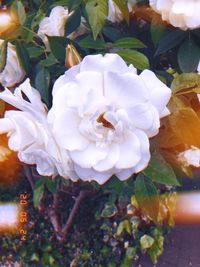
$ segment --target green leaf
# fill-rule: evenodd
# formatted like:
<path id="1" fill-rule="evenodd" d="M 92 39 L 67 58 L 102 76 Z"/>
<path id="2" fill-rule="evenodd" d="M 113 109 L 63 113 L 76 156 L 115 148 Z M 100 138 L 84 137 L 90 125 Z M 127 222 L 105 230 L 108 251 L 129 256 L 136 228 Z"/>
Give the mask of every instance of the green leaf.
<path id="1" fill-rule="evenodd" d="M 17 10 L 20 22 L 21 26 L 22 25 L 25 23 L 26 19 L 26 14 L 25 9 L 22 2 L 21 1 L 17 1 Z"/>
<path id="2" fill-rule="evenodd" d="M 65 48 L 66 50 L 66 46 L 68 42 L 66 38 L 65 37 L 61 37 L 53 36 L 55 37 L 50 36 L 46 36 L 48 37 L 49 44 L 51 51 L 55 57 L 56 58 L 60 61 L 64 62 L 65 61 L 66 53 Z"/>
<path id="3" fill-rule="evenodd" d="M 105 23 L 106 19 L 108 15 L 108 1 L 106 0 L 88 0 L 85 8 L 88 16 L 89 22 L 90 25 L 92 30 L 94 39 L 96 39 L 98 34 L 99 34 L 103 27 Z"/>
<path id="4" fill-rule="evenodd" d="M 125 49 L 124 50 L 120 50 L 116 52 L 119 56 L 120 55 L 127 63 L 134 64 L 132 65 L 138 69 L 142 70 L 148 68 L 149 68 L 149 62 L 147 57 L 143 54 L 137 51 Z"/>
<path id="5" fill-rule="evenodd" d="M 116 205 L 113 203 L 108 203 L 108 205 L 107 203 L 101 213 L 101 217 L 108 218 L 110 218 L 114 216 L 118 211 Z"/>
<path id="6" fill-rule="evenodd" d="M 156 21 L 155 20 L 155 23 L 153 19 L 151 25 L 150 31 L 151 29 L 151 37 L 155 47 L 164 35 L 166 28 L 164 25 L 160 24 Z"/>
<path id="7" fill-rule="evenodd" d="M 67 22 L 65 28 L 66 29 L 65 34 L 67 36 L 77 29 L 79 26 L 81 22 L 81 12 L 79 8 L 78 10 L 76 10 L 72 15 L 71 14 L 67 20 Z"/>
<path id="8" fill-rule="evenodd" d="M 57 189 L 58 184 L 56 180 L 52 180 L 52 178 L 47 178 L 45 182 L 46 185 L 48 190 L 52 193 L 54 193 L 58 190 Z"/>
<path id="9" fill-rule="evenodd" d="M 28 51 L 25 44 L 21 42 L 16 40 L 15 42 L 17 54 L 21 65 L 24 69 L 27 72 L 25 73 L 29 73 L 30 65 L 30 59 Z"/>
<path id="10" fill-rule="evenodd" d="M 157 56 L 175 47 L 179 44 L 186 38 L 187 34 L 187 32 L 186 31 L 182 31 L 178 29 L 177 29 L 170 31 L 170 32 L 163 36 L 163 38 L 159 41 L 157 49 L 155 53 L 155 56 Z"/>
<path id="11" fill-rule="evenodd" d="M 34 261 L 35 262 L 39 262 L 39 255 L 37 253 L 33 253 L 30 258 L 30 261 L 33 262 Z"/>
<path id="12" fill-rule="evenodd" d="M 7 50 L 8 42 L 5 40 L 4 40 L 1 45 L 0 48 L 0 71 L 1 73 L 4 69 L 6 64 L 7 56 Z"/>
<path id="13" fill-rule="evenodd" d="M 121 12 L 124 18 L 129 25 L 129 11 L 127 3 L 127 0 L 113 0 L 113 2 L 117 5 Z"/>
<path id="14" fill-rule="evenodd" d="M 51 6 L 51 7 L 60 6 L 66 6 L 70 9 L 68 10 L 71 11 L 76 9 L 82 4 L 82 0 L 61 0 L 54 2 Z"/>
<path id="15" fill-rule="evenodd" d="M 124 260 L 120 266 L 121 267 L 132 267 L 133 265 L 134 259 L 136 255 L 136 247 L 128 247 L 126 251 L 125 259 Z"/>
<path id="16" fill-rule="evenodd" d="M 49 104 L 50 96 L 49 90 L 50 76 L 48 69 L 46 69 L 43 65 L 39 64 L 37 66 L 35 80 L 35 87 L 40 93 L 42 98 L 45 102 L 45 103 Z"/>
<path id="17" fill-rule="evenodd" d="M 144 48 L 146 47 L 139 39 L 131 37 L 125 37 L 127 38 L 122 38 L 113 43 L 112 46 L 115 48 Z"/>
<path id="18" fill-rule="evenodd" d="M 178 51 L 178 61 L 181 71 L 186 73 L 196 71 L 197 69 L 200 58 L 200 49 L 198 45 L 196 44 L 192 38 L 188 38 L 182 43 Z"/>
<path id="19" fill-rule="evenodd" d="M 21 1 L 17 1 L 15 0 L 12 5 L 11 8 L 15 11 L 17 11 L 19 19 L 20 24 L 23 25 L 25 23 L 26 19 L 26 14 L 24 6 L 22 2 Z"/>
<path id="20" fill-rule="evenodd" d="M 129 220 L 123 220 L 125 221 L 121 221 L 117 229 L 117 233 L 118 237 L 120 235 L 125 231 L 129 234 L 131 235 L 131 222 L 130 224 Z"/>
<path id="21" fill-rule="evenodd" d="M 151 179 L 147 177 L 142 174 L 139 174 L 136 179 L 135 184 L 135 189 L 134 189 L 137 202 L 138 202 L 139 206 L 143 213 L 155 222 L 157 222 L 158 215 L 159 209 L 159 200 L 157 190 L 153 183 L 152 183 Z"/>
<path id="22" fill-rule="evenodd" d="M 102 31 L 105 36 L 110 40 L 113 42 L 117 40 L 122 37 L 122 32 L 117 28 L 110 26 L 106 26 L 102 29 L 104 30 Z"/>
<path id="23" fill-rule="evenodd" d="M 106 43 L 105 43 L 99 39 L 94 40 L 92 37 L 88 36 L 87 37 L 83 39 L 80 41 L 79 42 L 80 47 L 94 49 L 106 49 L 107 47 Z"/>
<path id="24" fill-rule="evenodd" d="M 27 50 L 29 54 L 30 58 L 37 58 L 43 54 L 44 53 L 44 49 L 41 48 L 36 46 L 30 46 L 32 47 L 27 47 Z"/>
<path id="25" fill-rule="evenodd" d="M 42 178 L 37 181 L 35 185 L 35 187 L 33 191 L 33 203 L 35 208 L 37 207 L 43 196 L 44 192 L 44 188 L 45 178 L 42 177 Z"/>
<path id="26" fill-rule="evenodd" d="M 143 173 L 154 181 L 162 184 L 169 185 L 180 185 L 172 168 L 159 153 L 154 153 L 151 157 L 151 159 L 148 166 L 143 172 Z"/>
<path id="27" fill-rule="evenodd" d="M 33 18 L 31 22 L 31 25 L 30 25 L 33 30 L 38 26 L 41 21 L 45 16 L 42 10 L 38 10 L 38 11 L 34 17 Z"/>
<path id="28" fill-rule="evenodd" d="M 181 95 L 191 93 L 191 92 L 200 93 L 200 75 L 196 73 L 182 73 L 184 74 L 177 75 L 173 81 L 171 85 L 171 89 L 172 89 L 174 95 Z"/>
<path id="29" fill-rule="evenodd" d="M 53 65 L 58 63 L 58 61 L 54 56 L 52 53 L 50 53 L 47 58 L 41 61 L 41 64 L 45 67 L 49 67 Z"/>
<path id="30" fill-rule="evenodd" d="M 152 247 L 153 243 L 154 245 L 154 240 L 151 236 L 144 234 L 146 235 L 143 235 L 140 239 L 140 244 L 142 249 L 147 249 L 151 247 Z"/>

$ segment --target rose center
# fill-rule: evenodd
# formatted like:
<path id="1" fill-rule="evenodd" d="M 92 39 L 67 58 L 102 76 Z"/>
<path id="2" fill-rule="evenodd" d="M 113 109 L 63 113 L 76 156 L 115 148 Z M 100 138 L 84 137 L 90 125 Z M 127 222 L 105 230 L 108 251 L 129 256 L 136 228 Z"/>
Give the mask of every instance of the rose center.
<path id="1" fill-rule="evenodd" d="M 114 129 L 115 129 L 113 125 L 108 121 L 104 118 L 104 114 L 106 113 L 104 113 L 100 114 L 100 115 L 97 119 L 98 124 L 99 123 L 102 123 L 103 126 L 107 128 Z"/>

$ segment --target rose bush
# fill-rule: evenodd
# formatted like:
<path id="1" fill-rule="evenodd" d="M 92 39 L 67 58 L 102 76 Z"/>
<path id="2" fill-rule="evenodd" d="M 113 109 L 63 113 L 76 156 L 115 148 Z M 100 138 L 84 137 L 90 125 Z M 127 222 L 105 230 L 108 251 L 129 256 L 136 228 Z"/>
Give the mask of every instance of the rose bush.
<path id="1" fill-rule="evenodd" d="M 0 82 L 2 85 L 3 86 L 7 87 L 11 87 L 20 82 L 24 79 L 25 75 L 25 72 L 23 68 L 21 67 L 16 50 L 16 47 L 10 43 L 8 43 L 7 53 L 7 57 L 5 66 L 2 72 L 0 72 Z M 0 46 L 2 46 L 3 42 L 3 40 L 0 40 Z"/>
<path id="2" fill-rule="evenodd" d="M 85 57 L 81 63 L 69 70 L 55 82 L 53 89 L 53 104 L 48 116 L 48 121 L 52 128 L 52 131 L 59 146 L 69 152 L 69 155 L 73 162 L 75 171 L 80 178 L 86 181 L 95 180 L 101 184 L 105 182 L 115 173 L 120 180 L 126 180 L 131 174 L 139 172 L 147 166 L 150 158 L 149 145 L 148 137 L 156 136 L 160 125 L 160 119 L 168 114 L 168 110 L 165 106 L 169 100 L 171 93 L 170 89 L 157 78 L 151 71 L 147 70 L 143 71 L 140 75 L 137 75 L 136 70 L 132 65 L 128 67 L 121 57 L 115 54 L 107 54 L 103 57 L 100 55 Z"/>
<path id="3" fill-rule="evenodd" d="M 185 0 L 180 1 L 178 0 L 170 0 L 166 1 L 160 0 L 150 0 L 149 2 L 151 7 L 162 16 L 162 19 L 168 22 L 175 27 L 178 27 L 184 30 L 191 29 L 199 28 L 200 26 L 200 19 L 199 15 L 200 5 L 200 1 L 198 0 L 189 0 L 191 1 Z"/>

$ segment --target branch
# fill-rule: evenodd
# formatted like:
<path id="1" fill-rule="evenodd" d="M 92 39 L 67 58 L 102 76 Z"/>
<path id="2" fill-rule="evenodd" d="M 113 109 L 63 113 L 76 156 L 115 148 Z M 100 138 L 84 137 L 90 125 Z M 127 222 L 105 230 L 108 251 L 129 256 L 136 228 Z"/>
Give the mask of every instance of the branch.
<path id="1" fill-rule="evenodd" d="M 53 193 L 53 200 L 52 207 L 48 210 L 48 214 L 54 229 L 56 234 L 57 239 L 60 239 L 59 233 L 61 232 L 61 225 L 59 219 L 58 213 L 57 211 L 59 203 L 59 197 L 58 193 Z"/>
<path id="2" fill-rule="evenodd" d="M 32 190 L 34 190 L 35 184 L 32 174 L 32 172 L 29 166 L 28 166 L 24 164 L 23 165 L 23 169 L 24 173 L 28 180 L 30 184 Z"/>
<path id="3" fill-rule="evenodd" d="M 62 235 L 62 239 L 61 237 L 60 241 L 63 242 L 68 234 L 70 229 L 72 225 L 77 212 L 82 201 L 88 194 L 88 191 L 81 190 L 79 193 L 78 197 L 75 199 L 75 203 L 70 213 L 66 223 L 62 229 L 61 233 Z"/>

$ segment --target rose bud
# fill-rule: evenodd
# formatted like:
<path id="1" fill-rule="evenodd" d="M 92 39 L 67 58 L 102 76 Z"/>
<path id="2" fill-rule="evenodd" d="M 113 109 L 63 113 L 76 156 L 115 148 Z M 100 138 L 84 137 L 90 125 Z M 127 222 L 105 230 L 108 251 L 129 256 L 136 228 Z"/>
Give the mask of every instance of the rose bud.
<path id="1" fill-rule="evenodd" d="M 16 36 L 21 25 L 20 26 L 20 22 L 19 17 L 17 12 L 12 9 L 0 9 L 0 38 L 5 39 L 9 39 Z"/>
<path id="2" fill-rule="evenodd" d="M 74 66 L 75 65 L 79 64 L 82 60 L 79 54 L 76 49 L 72 44 L 68 44 L 66 48 L 66 55 L 65 66 L 68 68 L 70 68 Z"/>

